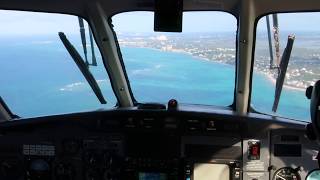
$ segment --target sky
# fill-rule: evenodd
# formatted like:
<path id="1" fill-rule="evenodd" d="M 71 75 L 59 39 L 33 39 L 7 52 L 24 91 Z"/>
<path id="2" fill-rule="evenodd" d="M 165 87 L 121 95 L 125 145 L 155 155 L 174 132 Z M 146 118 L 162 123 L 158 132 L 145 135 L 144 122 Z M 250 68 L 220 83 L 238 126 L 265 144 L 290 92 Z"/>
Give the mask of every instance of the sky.
<path id="1" fill-rule="evenodd" d="M 5 10 L 0 10 L 0 36 L 7 35 L 43 35 L 58 34 L 59 31 L 63 31 L 67 33 L 79 33 L 79 29 L 78 18 L 74 16 L 70 15 L 56 14 L 45 13 L 31 12 L 15 11 Z"/>
<path id="2" fill-rule="evenodd" d="M 185 12 L 183 15 L 183 32 L 212 32 L 231 31 L 235 31 L 237 24 L 236 18 L 232 15 L 228 13 L 222 12 Z M 116 31 L 131 32 L 129 31 L 140 32 L 152 32 L 154 23 L 154 17 L 152 12 L 129 12 L 125 13 L 116 15 L 112 18 L 114 26 Z"/>
<path id="3" fill-rule="evenodd" d="M 40 35 L 56 33 L 60 31 L 68 33 L 79 33 L 78 18 L 71 15 L 56 14 L 32 12 L 28 12 L 4 10 L 0 10 L 0 36 L 17 35 L 31 35 L 40 34 Z M 183 18 L 183 32 L 222 32 L 226 31 L 231 32 L 236 31 L 236 25 L 237 23 L 235 17 L 230 14 L 223 12 L 185 12 Z M 112 18 L 116 32 L 153 32 L 153 12 L 127 12 L 116 15 Z M 279 14 L 279 22 L 280 30 L 293 30 L 316 31 L 320 29 L 319 21 L 320 17 L 320 13 L 292 13 L 288 14 Z M 264 17 L 258 24 L 258 30 L 264 30 L 266 29 Z"/>
<path id="4" fill-rule="evenodd" d="M 310 12 L 306 13 L 284 13 L 278 14 L 279 28 L 283 31 L 292 31 L 290 30 L 297 31 L 316 31 L 320 32 L 320 26 L 319 22 L 320 18 L 320 12 Z M 264 17 L 259 20 L 258 25 L 258 30 L 266 29 L 266 17 L 265 19 Z M 270 20 L 272 20 L 272 16 L 270 16 Z"/>

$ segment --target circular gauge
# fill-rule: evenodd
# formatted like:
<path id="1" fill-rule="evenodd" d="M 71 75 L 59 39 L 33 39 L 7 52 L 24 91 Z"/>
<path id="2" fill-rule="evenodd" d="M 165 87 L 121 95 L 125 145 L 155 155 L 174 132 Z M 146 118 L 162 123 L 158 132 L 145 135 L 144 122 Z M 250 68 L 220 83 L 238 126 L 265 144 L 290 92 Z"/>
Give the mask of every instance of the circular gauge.
<path id="1" fill-rule="evenodd" d="M 320 178 L 320 169 L 316 169 L 314 170 L 313 170 L 307 175 L 306 180 L 319 180 Z"/>
<path id="2" fill-rule="evenodd" d="M 28 176 L 27 179 L 38 180 L 42 180 L 49 179 L 51 173 L 50 172 L 50 166 L 48 162 L 46 160 L 42 159 L 36 159 L 31 161 L 29 167 L 27 171 Z"/>
<path id="3" fill-rule="evenodd" d="M 278 169 L 275 173 L 273 179 L 274 180 L 301 180 L 301 178 L 297 170 L 294 169 L 290 167 L 285 167 Z"/>

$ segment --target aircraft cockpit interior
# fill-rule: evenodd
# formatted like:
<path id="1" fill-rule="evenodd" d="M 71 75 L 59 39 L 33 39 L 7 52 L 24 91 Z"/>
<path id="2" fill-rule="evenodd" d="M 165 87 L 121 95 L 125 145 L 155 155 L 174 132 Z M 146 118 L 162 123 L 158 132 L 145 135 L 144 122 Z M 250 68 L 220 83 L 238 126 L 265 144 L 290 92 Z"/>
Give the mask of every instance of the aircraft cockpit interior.
<path id="1" fill-rule="evenodd" d="M 320 180 L 320 1 L 308 0 L 121 0 L 116 1 L 100 0 L 31 0 L 27 1 L 11 0 L 0 0 L 0 180 Z"/>

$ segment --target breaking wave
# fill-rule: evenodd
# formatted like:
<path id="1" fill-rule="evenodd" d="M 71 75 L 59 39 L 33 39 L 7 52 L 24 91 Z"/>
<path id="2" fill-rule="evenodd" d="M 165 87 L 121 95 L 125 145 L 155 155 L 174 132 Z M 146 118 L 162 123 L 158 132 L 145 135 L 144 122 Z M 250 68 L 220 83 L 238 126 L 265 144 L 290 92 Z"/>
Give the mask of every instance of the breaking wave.
<path id="1" fill-rule="evenodd" d="M 85 87 L 89 87 L 88 83 L 86 82 L 73 82 L 75 83 L 68 84 L 59 89 L 61 91 L 75 91 L 73 90 L 81 89 Z M 101 80 L 97 80 L 97 82 L 99 85 L 102 84 L 110 84 L 110 81 L 106 79 L 99 79 Z"/>
<path id="2" fill-rule="evenodd" d="M 38 45 L 52 44 L 53 42 L 54 41 L 46 40 L 44 41 L 32 41 L 31 44 Z"/>
<path id="3" fill-rule="evenodd" d="M 76 88 L 84 85 L 84 83 L 82 82 L 76 82 L 74 83 L 73 83 L 66 85 L 58 90 L 62 91 L 72 91 Z"/>
<path id="4" fill-rule="evenodd" d="M 132 70 L 132 75 L 144 75 L 154 71 L 155 70 L 159 69 L 164 65 L 158 64 L 150 68 L 146 68 L 140 69 Z"/>

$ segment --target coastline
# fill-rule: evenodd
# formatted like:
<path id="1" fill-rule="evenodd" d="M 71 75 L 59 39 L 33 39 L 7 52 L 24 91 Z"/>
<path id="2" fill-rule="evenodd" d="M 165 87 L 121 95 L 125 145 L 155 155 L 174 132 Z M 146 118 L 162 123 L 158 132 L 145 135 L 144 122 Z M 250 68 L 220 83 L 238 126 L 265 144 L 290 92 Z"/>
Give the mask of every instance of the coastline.
<path id="1" fill-rule="evenodd" d="M 232 66 L 231 64 L 225 63 L 221 61 L 218 61 L 210 59 L 207 57 L 195 55 L 194 54 L 183 49 L 169 49 L 171 50 L 166 49 L 162 49 L 154 47 L 135 46 L 126 45 L 122 45 L 123 47 L 130 48 L 141 48 L 154 50 L 164 52 L 168 52 L 179 53 L 189 55 L 197 59 L 209 62 L 219 63 L 220 64 Z M 273 77 L 273 75 L 266 72 L 260 71 L 257 69 L 258 72 L 257 73 L 264 75 L 271 83 L 275 85 L 276 83 L 276 78 Z M 305 89 L 306 88 L 293 86 L 285 84 L 282 87 L 290 90 L 305 91 Z"/>
<path id="2" fill-rule="evenodd" d="M 234 66 L 231 64 L 216 60 L 213 60 L 209 58 L 202 56 L 195 55 L 191 52 L 189 52 L 183 49 L 178 49 L 166 50 L 154 47 L 137 46 L 126 45 L 122 45 L 123 47 L 128 48 L 140 48 L 154 50 L 158 51 L 163 52 L 178 53 L 188 55 L 193 57 L 194 58 L 204 61 L 208 62 L 217 63 L 225 65 Z"/>
<path id="3" fill-rule="evenodd" d="M 276 82 L 276 78 L 275 78 L 270 74 L 262 72 L 257 72 L 260 73 L 266 76 L 268 80 L 270 80 L 275 86 Z M 301 91 L 305 91 L 305 89 L 301 87 L 296 87 L 284 84 L 283 87 L 287 89 Z"/>

